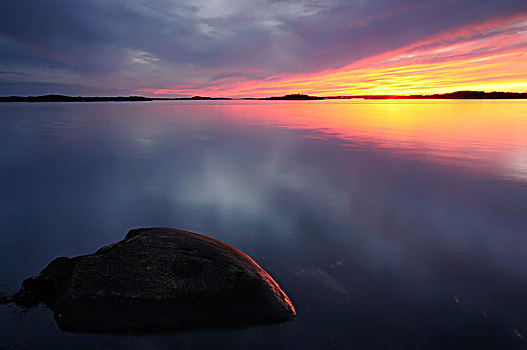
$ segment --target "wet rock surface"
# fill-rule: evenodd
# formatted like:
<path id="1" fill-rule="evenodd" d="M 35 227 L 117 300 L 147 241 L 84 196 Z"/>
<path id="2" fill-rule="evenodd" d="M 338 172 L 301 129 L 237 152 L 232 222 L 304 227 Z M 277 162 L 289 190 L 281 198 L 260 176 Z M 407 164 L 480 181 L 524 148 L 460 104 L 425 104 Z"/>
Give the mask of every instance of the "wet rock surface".
<path id="1" fill-rule="evenodd" d="M 71 258 L 61 257 L 54 260 L 38 275 L 25 280 L 20 291 L 13 296 L 13 302 L 23 306 L 30 306 L 43 303 L 53 310 L 55 319 L 61 329 L 74 332 L 123 333 L 145 333 L 175 331 L 192 328 L 247 325 L 285 321 L 295 317 L 295 310 L 289 299 L 274 280 L 249 257 L 235 248 L 214 239 L 190 232 L 167 228 L 144 228 L 131 230 L 122 241 L 103 247 L 93 254 Z"/>

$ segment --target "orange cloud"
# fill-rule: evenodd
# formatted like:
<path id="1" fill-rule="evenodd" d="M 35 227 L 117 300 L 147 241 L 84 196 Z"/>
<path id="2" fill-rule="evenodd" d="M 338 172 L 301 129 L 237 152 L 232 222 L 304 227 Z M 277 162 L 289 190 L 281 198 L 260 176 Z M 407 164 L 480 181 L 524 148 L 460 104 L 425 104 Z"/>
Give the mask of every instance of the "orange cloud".
<path id="1" fill-rule="evenodd" d="M 449 31 L 403 48 L 358 61 L 341 69 L 324 71 L 316 74 L 302 75 L 274 76 L 264 80 L 227 82 L 206 88 L 196 88 L 192 86 L 176 86 L 163 90 L 150 89 L 140 90 L 141 93 L 157 95 L 195 95 L 230 96 L 235 97 L 281 95 L 289 93 L 305 93 L 325 96 L 338 95 L 387 94 L 424 94 L 449 92 L 458 90 L 512 91 L 527 92 L 527 15 L 523 14 L 518 16 L 460 28 L 453 31 Z M 207 86 L 207 82 L 203 81 L 196 86 Z"/>

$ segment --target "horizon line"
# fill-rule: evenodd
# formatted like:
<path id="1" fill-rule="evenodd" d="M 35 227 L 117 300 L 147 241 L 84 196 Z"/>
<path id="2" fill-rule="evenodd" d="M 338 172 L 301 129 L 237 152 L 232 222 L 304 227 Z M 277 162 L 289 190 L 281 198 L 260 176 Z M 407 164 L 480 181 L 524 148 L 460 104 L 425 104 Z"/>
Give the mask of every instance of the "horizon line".
<path id="1" fill-rule="evenodd" d="M 68 95 L 52 93 L 40 95 L 0 95 L 0 102 L 24 102 L 23 100 L 52 98 L 57 99 L 99 99 L 103 100 L 108 99 L 120 99 L 127 100 L 140 99 L 153 101 L 158 100 L 308 100 L 370 98 L 399 99 L 412 99 L 435 98 L 470 99 L 471 97 L 475 99 L 481 99 L 485 97 L 506 99 L 507 97 L 511 97 L 515 99 L 522 98 L 527 98 L 527 92 L 490 91 L 492 92 L 477 90 L 459 90 L 445 93 L 425 94 L 373 94 L 351 95 L 328 95 L 326 96 L 295 93 L 291 93 L 279 96 L 257 97 L 249 97 L 204 96 L 200 95 L 175 97 L 144 96 L 140 95 L 96 96 Z M 10 99 L 19 99 L 23 101 L 5 101 Z M 50 100 L 45 102 L 54 102 Z"/>

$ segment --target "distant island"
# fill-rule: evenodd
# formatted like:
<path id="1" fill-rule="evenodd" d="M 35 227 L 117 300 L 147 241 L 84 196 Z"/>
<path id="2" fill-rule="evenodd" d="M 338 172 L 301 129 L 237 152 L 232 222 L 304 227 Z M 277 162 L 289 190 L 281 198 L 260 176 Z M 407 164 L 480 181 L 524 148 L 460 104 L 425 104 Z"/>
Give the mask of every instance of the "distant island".
<path id="1" fill-rule="evenodd" d="M 322 100 L 327 98 L 325 97 L 321 97 L 313 96 L 302 94 L 290 94 L 286 95 L 277 97 L 257 98 L 257 100 Z"/>
<path id="2" fill-rule="evenodd" d="M 328 96 L 322 97 L 303 94 L 289 94 L 282 96 L 277 96 L 261 98 L 243 98 L 243 100 L 317 100 L 340 99 L 370 99 L 374 100 L 395 99 L 527 99 L 527 93 L 505 92 L 464 91 L 463 91 L 458 91 L 450 93 L 425 95 L 362 95 L 340 96 Z M 237 100 L 232 98 L 199 96 L 174 98 L 156 97 L 130 96 L 100 97 L 69 96 L 53 94 L 38 96 L 0 96 L 0 102 L 120 102 L 173 100 Z"/>
<path id="3" fill-rule="evenodd" d="M 450 93 L 439 94 L 425 95 L 410 95 L 406 96 L 394 95 L 376 95 L 362 96 L 363 98 L 368 99 L 527 99 L 527 93 L 503 92 L 495 92 L 473 91 L 467 90 L 469 91 L 458 91 Z"/>
<path id="4" fill-rule="evenodd" d="M 171 98 L 153 98 L 153 100 L 231 100 L 231 98 L 219 97 L 212 97 L 196 96 L 194 96 L 192 97 Z"/>
<path id="5" fill-rule="evenodd" d="M 230 100 L 230 98 L 216 97 L 208 97 L 198 96 L 178 98 L 161 98 L 137 96 L 125 96 L 103 97 L 68 96 L 64 95 L 50 94 L 49 95 L 35 96 L 0 96 L 0 102 L 122 102 L 145 101 L 168 100 Z"/>

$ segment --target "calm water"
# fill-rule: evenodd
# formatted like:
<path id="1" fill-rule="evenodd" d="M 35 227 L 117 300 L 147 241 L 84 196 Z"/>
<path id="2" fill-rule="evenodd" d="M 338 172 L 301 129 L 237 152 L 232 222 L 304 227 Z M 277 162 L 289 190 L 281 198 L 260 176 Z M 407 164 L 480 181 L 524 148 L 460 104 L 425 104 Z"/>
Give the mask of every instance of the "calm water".
<path id="1" fill-rule="evenodd" d="M 527 345 L 527 101 L 329 101 L 295 102 L 248 101 L 208 102 L 0 104 L 0 282 L 4 291 L 15 292 L 23 279 L 40 271 L 53 258 L 91 253 L 101 246 L 120 240 L 131 227 L 168 226 L 199 232 L 222 240 L 248 253 L 279 282 L 295 304 L 299 316 L 290 323 L 242 329 L 212 330 L 160 336 L 109 336 L 62 333 L 56 326 L 50 311 L 40 307 L 26 312 L 11 305 L 0 305 L 0 348 L 5 349 L 123 349 L 184 349 L 188 348 L 257 349 L 524 349 Z"/>

